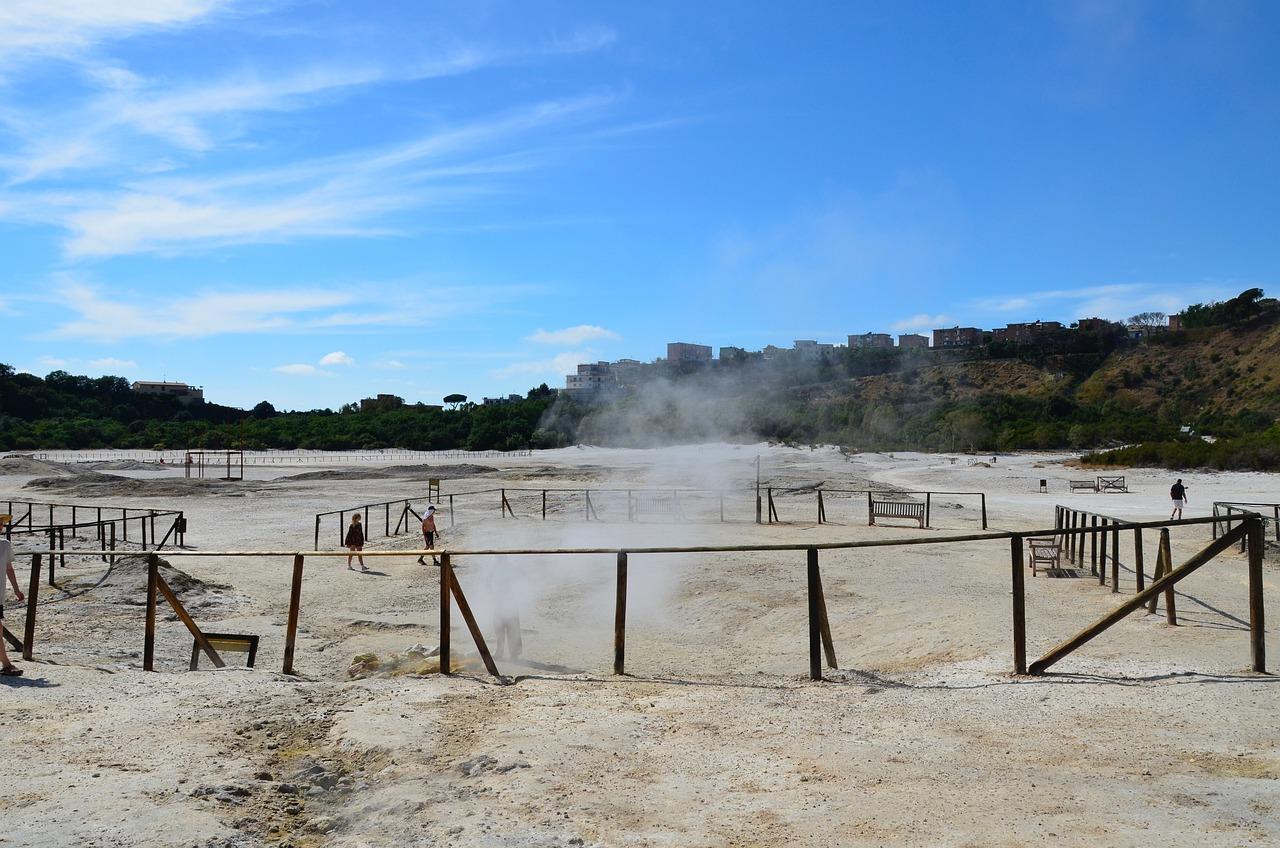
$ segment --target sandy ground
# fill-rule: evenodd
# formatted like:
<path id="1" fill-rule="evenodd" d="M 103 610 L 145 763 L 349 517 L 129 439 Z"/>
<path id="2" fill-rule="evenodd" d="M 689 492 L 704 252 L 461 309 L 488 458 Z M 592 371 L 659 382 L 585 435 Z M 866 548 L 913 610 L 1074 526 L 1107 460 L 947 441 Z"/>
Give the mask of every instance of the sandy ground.
<path id="1" fill-rule="evenodd" d="M 257 669 L 185 672 L 192 640 L 162 604 L 156 675 L 141 672 L 144 571 L 139 561 L 69 560 L 55 587 L 41 590 L 35 655 L 23 679 L 0 682 L 0 727 L 8 753 L 0 845 L 392 846 L 1053 845 L 1268 845 L 1280 843 L 1280 761 L 1276 678 L 1249 674 L 1245 557 L 1230 551 L 1179 587 L 1180 626 L 1137 613 L 1039 679 L 1012 676 L 1008 542 L 823 552 L 823 576 L 839 666 L 825 683 L 808 681 L 804 553 L 631 555 L 626 677 L 612 676 L 613 557 L 457 557 L 458 576 L 489 635 L 498 610 L 519 611 L 523 656 L 501 659 L 502 682 L 482 674 L 456 611 L 452 641 L 467 670 L 450 678 L 379 673 L 352 681 L 346 671 L 358 654 L 390 655 L 437 644 L 438 572 L 407 557 L 370 558 L 371 574 L 348 571 L 342 559 L 307 560 L 295 678 L 280 674 L 290 559 L 173 557 L 166 576 L 205 630 L 259 634 Z M 816 526 L 813 487 L 985 492 L 993 530 L 1051 526 L 1055 502 L 1131 518 L 1167 518 L 1169 473 L 1130 470 L 1130 495 L 1066 494 L 1066 480 L 1090 476 L 1050 456 L 1020 455 L 972 466 L 968 457 L 856 455 L 756 446 L 711 446 L 654 451 L 573 449 L 438 468 L 251 468 L 244 483 L 188 482 L 149 468 L 50 469 L 4 460 L 0 497 L 185 510 L 192 550 L 311 549 L 316 512 L 399 497 L 425 505 L 425 477 L 441 477 L 457 515 L 440 515 L 448 548 L 792 543 L 948 535 L 980 529 L 978 499 L 960 495 L 933 498 L 934 529 L 866 526 L 863 496 L 827 497 L 828 524 Z M 1132 554 L 1126 549 L 1119 596 L 1089 577 L 1027 578 L 1028 653 L 1032 659 L 1133 594 Z M 1280 501 L 1280 476 L 1259 474 L 1187 474 L 1191 516 L 1208 514 L 1213 499 Z M 666 495 L 644 502 L 639 522 L 626 523 L 626 490 L 670 486 L 731 489 L 720 524 L 718 495 L 684 496 L 674 521 Z M 784 524 L 759 527 L 752 521 L 756 455 Z M 619 488 L 594 497 L 601 521 L 585 522 L 582 495 L 551 492 L 542 522 L 540 489 Z M 1174 559 L 1182 560 L 1209 542 L 1207 526 L 1174 531 Z M 414 537 L 380 538 L 388 516 L 373 509 L 371 550 L 411 548 Z M 459 498 L 456 493 L 505 487 L 518 518 L 500 519 L 496 492 Z M 1277 619 L 1276 550 L 1265 564 L 1266 601 Z M 7 626 L 20 633 L 24 614 L 9 598 Z M 1280 638 L 1266 635 L 1271 666 L 1280 665 Z M 323 526 L 323 546 L 337 543 L 336 517 Z M 30 480 L 53 476 L 63 482 L 29 489 Z M 19 556 L 19 581 L 25 589 L 29 557 Z"/>

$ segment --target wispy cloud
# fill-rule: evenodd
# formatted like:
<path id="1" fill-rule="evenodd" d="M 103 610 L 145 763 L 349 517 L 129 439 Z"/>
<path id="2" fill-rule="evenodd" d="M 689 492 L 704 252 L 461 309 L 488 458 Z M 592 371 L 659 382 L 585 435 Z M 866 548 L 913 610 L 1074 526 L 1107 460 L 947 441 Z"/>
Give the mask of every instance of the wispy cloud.
<path id="1" fill-rule="evenodd" d="M 301 363 L 276 366 L 272 369 L 274 372 L 295 376 L 333 376 L 332 372 L 321 369 L 314 365 Z"/>
<path id="2" fill-rule="evenodd" d="M 398 328 L 430 326 L 494 308 L 498 303 L 507 306 L 542 289 L 525 285 L 446 284 L 436 280 L 430 282 L 432 294 L 439 302 L 424 312 L 418 292 L 424 282 L 412 279 L 351 283 L 330 287 L 265 289 L 215 288 L 169 296 L 104 289 L 74 276 L 63 275 L 53 280 L 51 295 L 25 298 L 56 303 L 73 317 L 34 337 L 108 343 L 130 340 L 172 341 L 229 335 L 297 333 L 332 335 L 340 333 L 382 332 Z M 366 303 L 380 303 L 383 309 L 375 312 L 363 311 Z M 351 357 L 339 350 L 325 357 Z"/>
<path id="3" fill-rule="evenodd" d="M 972 306 L 977 312 L 1002 319 L 1025 320 L 1055 317 L 1068 320 L 1098 316 L 1118 321 L 1143 311 L 1177 312 L 1190 303 L 1232 296 L 1252 284 L 1229 285 L 1218 282 L 1179 283 L 1129 282 L 1088 286 L 1072 289 L 1051 289 L 985 298 L 974 301 Z"/>
<path id="4" fill-rule="evenodd" d="M 396 146 L 307 160 L 287 165 L 199 177 L 159 176 L 135 178 L 117 187 L 92 190 L 10 189 L 11 198 L 0 194 L 0 217 L 50 224 L 69 232 L 64 248 L 72 259 L 153 252 L 166 253 L 246 243 L 276 243 L 304 237 L 382 235 L 400 230 L 387 216 L 406 209 L 453 209 L 493 193 L 497 176 L 533 167 L 550 131 L 562 131 L 576 122 L 595 119 L 615 98 L 609 94 L 599 94 L 546 102 L 444 128 Z"/>
<path id="5" fill-rule="evenodd" d="M 932 330 L 936 328 L 953 326 L 954 322 L 950 316 L 943 314 L 932 315 L 921 313 L 899 321 L 890 325 L 891 330 L 898 333 L 909 333 Z"/>
<path id="6" fill-rule="evenodd" d="M 130 301 L 117 294 L 106 296 L 98 288 L 72 281 L 57 289 L 58 301 L 77 316 L 55 327 L 45 337 L 96 342 L 117 342 L 129 339 L 171 340 L 181 338 L 199 338 L 219 335 L 297 329 L 306 317 L 353 302 L 355 296 L 351 293 L 320 290 L 303 290 L 207 292 L 177 297 L 167 301 L 152 298 Z"/>
<path id="7" fill-rule="evenodd" d="M 84 50 L 103 40 L 123 37 L 146 31 L 189 25 L 220 9 L 229 8 L 232 4 L 226 0 L 134 0 L 130 2 L 85 2 L 81 0 L 6 0 L 0 7 L 0 60 L 12 60 L 32 55 L 68 56 Z"/>
<path id="8" fill-rule="evenodd" d="M 128 360 L 111 357 L 105 357 L 97 359 L 90 360 L 88 364 L 93 368 L 104 369 L 116 369 L 127 371 L 135 370 L 139 367 L 136 362 L 132 360 Z"/>
<path id="9" fill-rule="evenodd" d="M 511 363 L 501 368 L 496 369 L 491 373 L 497 377 L 532 376 L 550 379 L 561 378 L 566 374 L 575 372 L 578 363 L 594 360 L 594 353 L 588 350 L 562 352 L 548 359 L 526 360 Z"/>
<path id="10" fill-rule="evenodd" d="M 319 361 L 320 366 L 355 366 L 355 360 L 350 356 L 344 352 L 340 351 L 334 351 L 323 356 Z"/>
<path id="11" fill-rule="evenodd" d="M 617 333 L 596 325 L 579 325 L 558 330 L 550 331 L 539 329 L 526 339 L 535 343 L 565 346 L 570 345 L 580 345 L 586 342 L 600 340 L 617 340 L 621 338 Z"/>

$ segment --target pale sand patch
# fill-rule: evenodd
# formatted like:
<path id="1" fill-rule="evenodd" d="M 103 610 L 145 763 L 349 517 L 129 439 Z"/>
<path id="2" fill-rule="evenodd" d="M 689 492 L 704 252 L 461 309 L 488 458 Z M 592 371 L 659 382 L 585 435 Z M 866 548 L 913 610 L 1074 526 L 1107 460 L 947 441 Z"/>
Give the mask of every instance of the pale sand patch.
<path id="1" fill-rule="evenodd" d="M 0 728 L 10 753 L 1 845 L 835 845 L 1226 845 L 1275 843 L 1280 795 L 1274 680 L 1248 675 L 1244 558 L 1230 552 L 1184 584 L 1179 628 L 1136 614 L 1038 680 L 1012 678 L 1008 543 L 822 553 L 822 569 L 840 669 L 829 683 L 808 683 L 803 552 L 632 557 L 627 678 L 612 677 L 613 557 L 458 559 L 459 575 L 486 630 L 504 587 L 521 608 L 526 663 L 499 662 L 519 683 L 498 686 L 482 675 L 347 681 L 352 656 L 436 644 L 437 573 L 406 558 L 369 559 L 379 576 L 348 573 L 343 560 L 308 560 L 296 680 L 279 675 L 290 561 L 174 558 L 197 620 L 210 630 L 259 633 L 259 669 L 183 674 L 191 643 L 178 621 L 161 622 L 157 675 L 139 671 L 142 633 L 136 571 L 83 561 L 59 573 L 82 594 L 43 593 L 36 661 L 0 701 Z M 549 522 L 538 521 L 539 495 L 511 493 L 520 520 L 499 519 L 496 497 L 474 498 L 443 536 L 450 547 L 766 543 L 938 535 L 978 530 L 977 502 L 961 497 L 934 500 L 935 530 L 867 526 L 859 498 L 828 498 L 829 525 L 815 526 L 813 484 L 985 491 L 992 528 L 1029 529 L 1052 524 L 1053 503 L 1069 503 L 1127 518 L 1167 518 L 1168 484 L 1181 475 L 1190 489 L 1188 516 L 1207 514 L 1213 498 L 1280 501 L 1276 475 L 1127 472 L 1132 495 L 1068 495 L 1065 481 L 1082 475 L 1053 456 L 1002 457 L 989 468 L 922 454 L 842 456 L 831 450 L 708 446 L 657 451 L 570 449 L 484 463 L 500 473 L 446 481 L 445 490 L 584 485 L 733 487 L 729 524 L 582 523 L 580 501 L 552 496 Z M 270 483 L 289 471 L 275 466 L 240 488 L 147 496 L 147 485 L 173 478 L 148 469 L 128 495 L 106 501 L 186 510 L 192 545 L 203 549 L 310 548 L 314 512 L 423 493 L 421 480 L 350 475 Z M 1027 578 L 1029 652 L 1032 658 L 1133 593 L 1133 574 L 1125 571 L 1119 597 L 1088 579 Z M 757 452 L 785 526 L 751 524 Z M 1207 527 L 1174 532 L 1175 557 L 1186 557 L 1208 542 Z M 0 478 L 0 497 L 43 498 L 21 485 L 43 469 Z M 1266 597 L 1276 618 L 1276 559 L 1265 568 Z M 467 650 L 466 632 L 455 612 L 454 646 Z M 1274 626 L 1266 639 L 1272 666 L 1280 663 Z M 417 544 L 405 536 L 374 548 Z"/>

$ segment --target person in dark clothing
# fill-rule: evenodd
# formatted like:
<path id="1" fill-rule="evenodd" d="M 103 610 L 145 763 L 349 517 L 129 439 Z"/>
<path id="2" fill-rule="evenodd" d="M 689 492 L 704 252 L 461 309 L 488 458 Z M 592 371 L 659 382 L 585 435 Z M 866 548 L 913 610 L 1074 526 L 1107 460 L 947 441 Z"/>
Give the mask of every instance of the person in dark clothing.
<path id="1" fill-rule="evenodd" d="M 1186 493 L 1186 488 L 1183 484 L 1182 479 L 1179 478 L 1171 488 L 1170 492 L 1173 505 L 1173 510 L 1171 514 L 1171 521 L 1175 518 L 1181 519 L 1183 508 L 1187 500 Z"/>
<path id="2" fill-rule="evenodd" d="M 352 520 L 345 537 L 344 543 L 347 548 L 358 556 L 361 571 L 368 571 L 359 552 L 362 551 L 365 538 L 360 514 L 353 514 Z M 352 571 L 352 561 L 353 557 L 348 555 L 348 568 Z"/>

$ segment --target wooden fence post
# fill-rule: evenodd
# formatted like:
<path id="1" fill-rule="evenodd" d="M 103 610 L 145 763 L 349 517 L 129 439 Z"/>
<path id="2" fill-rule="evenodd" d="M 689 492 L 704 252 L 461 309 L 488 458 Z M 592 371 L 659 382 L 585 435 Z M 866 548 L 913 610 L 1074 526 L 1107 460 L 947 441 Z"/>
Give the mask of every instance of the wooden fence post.
<path id="1" fill-rule="evenodd" d="M 454 514 L 454 495 L 450 493 L 449 498 L 449 509 L 450 527 L 453 527 L 455 523 Z"/>
<path id="2" fill-rule="evenodd" d="M 1263 521 L 1259 516 L 1248 520 L 1247 538 L 1248 542 L 1249 609 L 1252 670 L 1257 673 L 1266 673 L 1265 644 L 1265 627 L 1263 585 L 1264 528 Z"/>
<path id="3" fill-rule="evenodd" d="M 541 510 L 542 520 L 546 520 L 547 493 L 545 489 L 541 491 Z"/>
<path id="4" fill-rule="evenodd" d="M 147 558 L 148 570 L 145 615 L 144 648 L 143 665 L 144 671 L 154 671 L 154 657 L 158 578 L 158 558 L 154 553 Z"/>
<path id="5" fill-rule="evenodd" d="M 1141 528 L 1134 528 L 1134 567 L 1136 578 L 1136 591 L 1140 592 L 1145 589 L 1144 556 L 1142 530 Z"/>
<path id="6" fill-rule="evenodd" d="M 981 501 L 981 509 L 982 529 L 988 529 L 988 521 L 986 504 L 985 493 L 980 493 Z"/>
<path id="7" fill-rule="evenodd" d="M 291 675 L 295 673 L 294 668 L 294 662 L 296 638 L 300 609 L 300 601 L 304 564 L 304 558 L 302 554 L 297 554 L 294 558 L 288 615 L 287 621 L 282 673 Z"/>
<path id="8" fill-rule="evenodd" d="M 1112 562 L 1112 593 L 1119 593 L 1120 566 L 1119 555 L 1119 551 L 1120 531 L 1118 522 L 1113 524 L 1114 529 L 1112 533 L 1112 552 L 1111 556 Z"/>
<path id="9" fill-rule="evenodd" d="M 1169 528 L 1161 528 L 1160 537 L 1160 546 L 1165 565 L 1165 574 L 1170 573 L 1173 567 L 1171 556 L 1170 533 Z M 1171 584 L 1165 592 L 1166 614 L 1168 625 L 1177 625 L 1177 620 L 1175 598 L 1175 590 Z"/>
<path id="10" fill-rule="evenodd" d="M 927 529 L 931 526 L 931 492 L 926 492 L 926 498 L 924 518 L 924 524 Z"/>
<path id="11" fill-rule="evenodd" d="M 1025 602 L 1025 595 L 1023 541 L 1020 536 L 1015 536 L 1010 539 L 1011 551 L 1011 560 L 1014 670 L 1015 674 L 1026 675 Z"/>
<path id="12" fill-rule="evenodd" d="M 810 675 L 811 680 L 823 680 L 821 649 L 821 631 L 819 619 L 818 588 L 820 578 L 817 548 L 808 548 L 806 552 L 807 562 L 809 643 Z"/>
<path id="13" fill-rule="evenodd" d="M 26 617 L 24 623 L 24 633 L 22 655 L 24 660 L 31 661 L 35 631 L 36 616 L 42 558 L 40 554 L 33 554 L 27 597 Z M 4 586 L 0 585 L 1 592 Z M 1 581 L 4 575 L 0 575 Z"/>
<path id="14" fill-rule="evenodd" d="M 1089 522 L 1090 530 L 1089 534 L 1091 574 L 1098 574 L 1098 533 L 1097 529 L 1098 525 L 1098 516 L 1092 515 Z"/>
<path id="15" fill-rule="evenodd" d="M 452 571 L 450 555 L 442 552 L 440 559 L 440 566 L 439 653 L 441 674 L 451 674 L 450 649 L 450 635 L 451 593 Z"/>
<path id="16" fill-rule="evenodd" d="M 627 605 L 628 556 L 625 551 L 619 551 L 617 555 L 616 572 L 616 593 L 614 635 L 614 675 L 625 675 L 625 629 Z"/>

